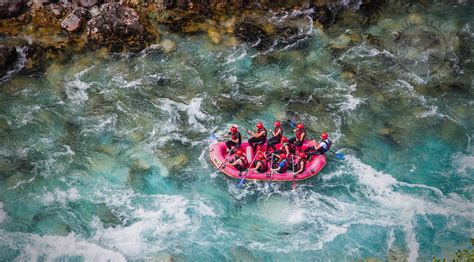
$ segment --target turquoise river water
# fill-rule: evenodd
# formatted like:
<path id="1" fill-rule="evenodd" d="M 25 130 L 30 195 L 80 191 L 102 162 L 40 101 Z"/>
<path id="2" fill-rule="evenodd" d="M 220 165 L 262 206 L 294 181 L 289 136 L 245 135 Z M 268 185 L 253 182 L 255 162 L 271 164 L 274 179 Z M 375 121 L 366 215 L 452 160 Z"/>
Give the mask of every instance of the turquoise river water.
<path id="1" fill-rule="evenodd" d="M 176 42 L 176 52 L 165 53 L 157 44 L 138 54 L 107 54 L 97 51 L 77 55 L 68 63 L 53 63 L 42 73 L 31 75 L 18 74 L 1 83 L 0 94 L 0 261 L 111 261 L 169 259 L 180 261 L 350 261 L 362 259 L 426 261 L 434 256 L 452 258 L 458 249 L 471 247 L 469 240 L 474 234 L 474 151 L 472 145 L 474 125 L 473 59 L 474 35 L 474 9 L 469 2 L 449 2 L 429 5 L 396 5 L 383 11 L 378 20 L 364 24 L 358 14 L 343 14 L 335 25 L 323 32 L 305 13 L 269 17 L 269 22 L 299 25 L 301 39 L 293 45 L 277 45 L 269 50 L 258 50 L 249 45 L 214 45 L 206 34 L 163 34 L 162 38 Z M 288 182 L 267 184 L 251 181 L 239 189 L 234 181 L 217 172 L 208 161 L 209 134 L 223 134 L 234 122 L 243 129 L 252 128 L 257 120 L 268 125 L 290 117 L 305 122 L 312 138 L 326 130 L 347 158 L 342 161 L 328 154 L 328 164 L 318 176 L 299 183 L 295 191 Z M 423 27 L 431 26 L 440 40 L 434 45 L 442 59 L 437 66 L 427 66 L 425 49 L 415 49 L 424 42 L 395 42 L 397 31 L 421 32 Z M 415 58 L 415 65 L 404 60 L 407 55 Z"/>

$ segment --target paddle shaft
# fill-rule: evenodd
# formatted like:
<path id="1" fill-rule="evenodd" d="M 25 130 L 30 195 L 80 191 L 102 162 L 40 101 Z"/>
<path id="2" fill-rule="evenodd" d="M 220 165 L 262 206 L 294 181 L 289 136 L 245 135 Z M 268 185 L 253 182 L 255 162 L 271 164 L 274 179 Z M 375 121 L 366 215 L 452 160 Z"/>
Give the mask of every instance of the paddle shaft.
<path id="1" fill-rule="evenodd" d="M 241 186 L 243 184 L 245 177 L 249 171 L 257 155 L 260 151 L 258 150 L 254 155 L 254 156 L 248 168 L 247 169 L 247 170 L 240 180 L 238 185 Z"/>

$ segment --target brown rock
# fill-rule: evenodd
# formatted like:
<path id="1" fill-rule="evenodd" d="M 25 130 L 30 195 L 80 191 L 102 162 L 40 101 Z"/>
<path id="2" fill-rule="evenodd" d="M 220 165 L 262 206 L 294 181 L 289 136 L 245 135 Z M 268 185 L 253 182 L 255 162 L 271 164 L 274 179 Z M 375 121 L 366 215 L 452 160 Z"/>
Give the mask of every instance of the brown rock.
<path id="1" fill-rule="evenodd" d="M 82 18 L 77 16 L 73 13 L 70 13 L 63 21 L 62 19 L 61 26 L 62 28 L 70 32 L 73 32 L 78 30 L 79 29 L 80 29 L 82 22 Z"/>
<path id="2" fill-rule="evenodd" d="M 3 0 L 1 1 L 0 2 L 0 19 L 13 17 L 19 14 L 20 11 L 22 6 L 26 1 L 20 0 Z"/>
<path id="3" fill-rule="evenodd" d="M 89 40 L 101 44 L 105 44 L 122 45 L 126 44 L 135 46 L 144 45 L 142 40 L 145 38 L 144 31 L 144 27 L 140 24 L 139 17 L 135 10 L 128 7 L 123 6 L 119 3 L 106 3 L 99 7 L 100 12 L 89 20 L 87 24 L 87 32 Z"/>
<path id="4" fill-rule="evenodd" d="M 78 0 L 78 3 L 79 5 L 87 8 L 97 5 L 100 2 L 97 0 Z"/>

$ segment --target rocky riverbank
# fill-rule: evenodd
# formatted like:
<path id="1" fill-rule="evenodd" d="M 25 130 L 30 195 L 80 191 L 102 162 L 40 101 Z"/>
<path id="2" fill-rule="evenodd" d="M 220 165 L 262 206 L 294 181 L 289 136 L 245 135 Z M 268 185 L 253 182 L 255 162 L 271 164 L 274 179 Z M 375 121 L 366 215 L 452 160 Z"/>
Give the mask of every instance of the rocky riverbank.
<path id="1" fill-rule="evenodd" d="M 50 61 L 64 61 L 75 53 L 93 49 L 104 48 L 113 52 L 137 52 L 153 44 L 167 52 L 174 50 L 174 43 L 161 36 L 167 31 L 185 33 L 206 32 L 214 44 L 236 45 L 240 42 L 247 42 L 261 49 L 267 49 L 282 44 L 287 45 L 298 41 L 302 35 L 296 22 L 281 22 L 277 20 L 289 13 L 294 17 L 311 20 L 312 25 L 327 29 L 337 20 L 339 11 L 346 10 L 362 13 L 369 18 L 385 1 L 365 1 L 361 6 L 329 0 L 301 1 L 237 1 L 202 1 L 190 0 L 162 1 L 158 0 L 142 2 L 132 0 L 118 2 L 94 0 L 56 1 L 52 0 L 16 1 L 11 0 L 0 3 L 0 54 L 1 59 L 0 70 L 2 76 L 19 58 L 15 48 L 25 47 L 24 70 L 29 71 L 39 70 Z"/>

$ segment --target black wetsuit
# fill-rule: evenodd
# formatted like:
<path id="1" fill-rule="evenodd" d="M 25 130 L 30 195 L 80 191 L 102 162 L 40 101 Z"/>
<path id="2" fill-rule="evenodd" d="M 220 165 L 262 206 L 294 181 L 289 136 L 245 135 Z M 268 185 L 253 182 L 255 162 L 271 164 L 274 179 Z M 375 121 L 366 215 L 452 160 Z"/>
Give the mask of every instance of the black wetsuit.
<path id="1" fill-rule="evenodd" d="M 247 167 L 247 158 L 246 160 L 245 156 L 240 156 L 242 157 L 236 157 L 234 161 L 234 162 L 238 160 L 239 159 L 241 159 L 243 163 L 243 165 L 235 165 L 235 168 L 240 171 L 244 171 Z"/>
<path id="2" fill-rule="evenodd" d="M 262 131 L 265 131 L 265 134 L 259 137 L 252 137 L 248 139 L 248 142 L 249 144 L 253 149 L 255 152 L 256 145 L 260 144 L 264 144 L 266 142 L 267 138 L 266 139 L 267 133 L 267 132 L 265 128 L 264 128 L 256 130 L 258 131 L 256 132 L 259 133 Z"/>
<path id="3" fill-rule="evenodd" d="M 237 131 L 235 134 L 231 132 L 227 133 L 230 135 L 231 135 L 231 140 L 230 140 L 226 141 L 225 143 L 228 149 L 232 149 L 230 148 L 235 147 L 237 149 L 238 149 L 241 143 L 241 136 L 240 132 Z M 237 139 L 238 141 L 238 143 L 236 143 L 233 141 L 232 140 L 234 140 Z"/>
<path id="4" fill-rule="evenodd" d="M 303 172 L 306 164 L 306 161 L 301 159 L 300 158 L 297 162 L 297 163 L 294 164 L 293 168 L 296 173 L 299 169 L 300 171 L 301 165 L 303 165 L 303 169 L 302 173 Z"/>
<path id="5" fill-rule="evenodd" d="M 308 147 L 309 148 L 305 149 L 305 153 L 310 156 L 311 155 L 324 155 L 330 148 L 332 144 L 332 143 L 329 138 L 325 140 L 321 140 L 321 142 L 325 143 L 327 147 L 327 150 L 326 150 L 322 147 L 320 147 L 317 151 L 316 148 L 314 146 Z"/>
<path id="6" fill-rule="evenodd" d="M 265 173 L 268 169 L 268 167 L 266 161 L 258 160 L 255 161 L 255 165 L 256 167 L 258 163 L 261 163 L 261 166 L 256 170 L 260 173 Z"/>
<path id="7" fill-rule="evenodd" d="M 304 129 L 302 130 L 298 130 L 296 133 L 295 137 L 292 138 L 288 140 L 289 143 L 295 146 L 300 146 L 302 145 L 306 135 L 306 131 Z M 296 139 L 300 137 L 301 137 L 302 135 L 302 139 Z"/>
<path id="8" fill-rule="evenodd" d="M 275 145 L 276 144 L 280 143 L 280 141 L 282 136 L 283 130 L 282 131 L 281 127 L 276 127 L 274 130 L 274 132 L 277 132 L 277 130 L 281 130 L 280 134 L 276 136 L 274 136 L 268 140 L 266 152 L 270 149 L 270 146 L 274 151 L 276 150 Z"/>

